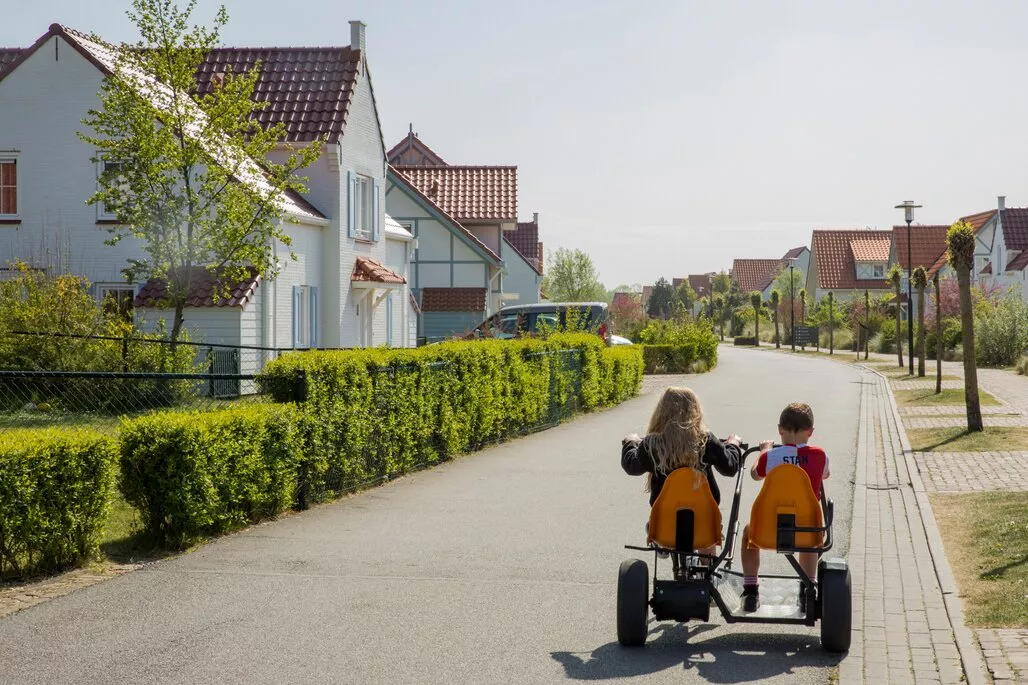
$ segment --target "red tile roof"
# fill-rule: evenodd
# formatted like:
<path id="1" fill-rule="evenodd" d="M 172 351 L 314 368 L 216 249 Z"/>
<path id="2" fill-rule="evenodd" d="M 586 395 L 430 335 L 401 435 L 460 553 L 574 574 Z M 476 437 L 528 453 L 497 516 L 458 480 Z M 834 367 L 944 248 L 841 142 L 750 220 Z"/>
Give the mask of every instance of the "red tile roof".
<path id="1" fill-rule="evenodd" d="M 387 154 L 388 163 L 395 165 L 420 166 L 446 166 L 447 163 L 414 133 L 412 127 L 407 136 L 395 145 Z"/>
<path id="2" fill-rule="evenodd" d="M 996 209 L 993 209 L 962 217 L 961 220 L 970 224 L 976 233 L 990 220 L 991 220 L 997 211 Z"/>
<path id="3" fill-rule="evenodd" d="M 871 262 L 888 262 L 890 255 L 891 239 L 887 238 L 882 239 L 878 238 L 864 238 L 863 237 L 850 240 L 850 246 L 853 257 L 855 261 Z"/>
<path id="4" fill-rule="evenodd" d="M 516 231 L 503 231 L 503 238 L 506 243 L 525 259 L 528 264 L 538 273 L 542 274 L 542 245 L 538 240 L 538 224 L 533 220 L 532 222 L 518 222 Z"/>
<path id="5" fill-rule="evenodd" d="M 629 292 L 615 292 L 612 299 L 611 307 L 628 307 L 639 303 L 638 296 Z"/>
<path id="6" fill-rule="evenodd" d="M 933 275 L 935 266 L 940 258 L 945 256 L 947 250 L 946 235 L 950 227 L 946 225 L 923 225 L 919 226 L 911 226 L 911 251 L 914 268 L 920 266 L 929 271 L 929 276 Z M 903 225 L 893 226 L 893 243 L 895 247 L 896 260 L 904 271 L 908 269 L 907 256 L 907 227 Z"/>
<path id="7" fill-rule="evenodd" d="M 1004 209 L 1000 218 L 1005 246 L 1009 250 L 1023 250 L 1028 249 L 1028 208 L 1010 208 Z"/>
<path id="8" fill-rule="evenodd" d="M 691 287 L 698 297 L 702 297 L 709 296 L 711 289 L 711 284 L 712 278 L 710 274 L 702 274 L 698 275 L 688 275 L 688 281 Z"/>
<path id="9" fill-rule="evenodd" d="M 992 274 L 992 265 L 993 264 L 989 263 L 978 273 L 983 274 Z"/>
<path id="10" fill-rule="evenodd" d="M 800 246 L 790 250 L 783 256 L 782 261 L 785 262 L 790 259 L 797 258 L 806 250 L 809 249 L 805 246 Z"/>
<path id="11" fill-rule="evenodd" d="M 219 74 L 241 74 L 254 68 L 260 61 L 260 73 L 254 92 L 254 101 L 269 103 L 265 108 L 254 113 L 254 117 L 264 129 L 282 122 L 286 132 L 284 140 L 288 142 L 308 142 L 324 136 L 330 142 L 335 142 L 343 135 L 360 68 L 361 55 L 359 50 L 346 47 L 219 48 L 211 51 L 197 69 L 198 92 L 202 95 L 211 92 Z"/>
<path id="12" fill-rule="evenodd" d="M 1013 258 L 1008 264 L 1005 271 L 1020 271 L 1028 267 L 1028 249 L 1020 251 L 1020 254 Z"/>
<path id="13" fill-rule="evenodd" d="M 366 257 L 360 256 L 357 257 L 351 279 L 352 282 L 373 282 L 395 284 L 402 284 L 406 283 L 405 278 L 380 264 L 381 263 Z"/>
<path id="14" fill-rule="evenodd" d="M 484 312 L 486 308 L 486 300 L 487 292 L 486 288 L 422 288 L 421 306 L 422 312 Z"/>
<path id="15" fill-rule="evenodd" d="M 732 273 L 732 280 L 737 283 L 740 292 L 747 295 L 754 290 L 761 291 L 774 280 L 782 265 L 781 260 L 777 259 L 734 259 Z"/>
<path id="16" fill-rule="evenodd" d="M 497 265 L 502 264 L 502 259 L 489 247 L 429 197 L 407 176 L 399 171 L 394 167 L 390 166 L 388 171 L 393 179 L 411 191 L 422 201 L 439 213 L 490 259 Z"/>
<path id="17" fill-rule="evenodd" d="M 254 295 L 262 278 L 252 266 L 247 268 L 248 276 L 239 282 L 228 284 L 222 281 L 217 272 L 201 267 L 194 267 L 191 272 L 186 303 L 187 307 L 239 307 L 244 308 Z M 163 308 L 167 305 L 168 291 L 167 282 L 163 279 L 151 279 L 144 284 L 134 299 L 134 306 L 138 308 Z"/>
<path id="18" fill-rule="evenodd" d="M 888 243 L 892 234 L 890 230 L 860 230 L 814 230 L 812 234 L 812 253 L 818 273 L 818 287 L 822 289 L 862 289 L 884 290 L 890 287 L 885 280 L 857 279 L 852 241 L 870 241 L 874 243 Z M 885 258 L 878 261 L 887 261 L 889 252 L 886 248 Z M 880 254 L 880 248 L 876 247 L 875 254 Z"/>
<path id="19" fill-rule="evenodd" d="M 396 170 L 407 177 L 422 193 L 432 200 L 447 214 L 460 222 L 513 222 L 517 220 L 517 166 L 395 166 Z"/>
<path id="20" fill-rule="evenodd" d="M 18 59 L 25 50 L 21 48 L 0 48 L 0 72 L 2 72 L 6 66 Z"/>

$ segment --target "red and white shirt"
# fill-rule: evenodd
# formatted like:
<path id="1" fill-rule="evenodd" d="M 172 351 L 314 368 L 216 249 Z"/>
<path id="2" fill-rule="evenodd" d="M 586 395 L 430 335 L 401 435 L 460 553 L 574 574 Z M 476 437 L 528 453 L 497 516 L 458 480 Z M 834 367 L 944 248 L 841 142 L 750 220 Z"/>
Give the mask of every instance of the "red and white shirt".
<path id="1" fill-rule="evenodd" d="M 762 478 L 766 477 L 768 472 L 781 464 L 790 464 L 798 466 L 806 472 L 810 480 L 815 495 L 820 499 L 823 479 L 829 475 L 829 461 L 827 456 L 821 448 L 804 444 L 798 445 L 779 445 L 761 453 L 756 466 L 756 474 Z"/>

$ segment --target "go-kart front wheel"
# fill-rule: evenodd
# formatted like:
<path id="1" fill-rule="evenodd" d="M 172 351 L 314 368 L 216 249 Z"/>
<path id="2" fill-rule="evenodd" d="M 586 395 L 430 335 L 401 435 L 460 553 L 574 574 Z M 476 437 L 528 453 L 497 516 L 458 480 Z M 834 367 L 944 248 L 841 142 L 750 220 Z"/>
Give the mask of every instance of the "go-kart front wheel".
<path id="1" fill-rule="evenodd" d="M 624 560 L 619 568 L 617 599 L 617 631 L 619 644 L 626 646 L 639 646 L 645 644 L 647 633 L 649 590 L 649 575 L 646 563 L 638 559 Z"/>
<path id="2" fill-rule="evenodd" d="M 820 595 L 820 632 L 822 648 L 829 652 L 842 653 L 849 650 L 851 641 L 852 607 L 850 573 L 844 560 L 835 559 L 822 563 Z"/>

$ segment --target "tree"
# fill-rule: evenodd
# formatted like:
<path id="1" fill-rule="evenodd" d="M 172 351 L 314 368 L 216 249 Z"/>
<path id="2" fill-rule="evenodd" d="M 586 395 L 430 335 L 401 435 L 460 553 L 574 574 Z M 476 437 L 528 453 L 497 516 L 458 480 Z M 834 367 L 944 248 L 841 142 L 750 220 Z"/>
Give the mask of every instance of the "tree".
<path id="1" fill-rule="evenodd" d="M 921 265 L 914 269 L 912 276 L 912 285 L 917 288 L 919 301 L 918 304 L 918 336 L 917 340 L 918 360 L 918 377 L 924 377 L 926 373 L 925 368 L 926 344 L 925 317 L 925 294 L 927 283 L 927 275 L 926 271 Z"/>
<path id="2" fill-rule="evenodd" d="M 664 278 L 660 278 L 655 284 L 651 293 L 647 307 L 647 314 L 651 317 L 665 320 L 671 317 L 674 310 L 674 306 L 676 299 L 675 291 L 671 283 Z"/>
<path id="3" fill-rule="evenodd" d="M 759 323 L 761 315 L 761 310 L 763 303 L 763 298 L 761 292 L 755 290 L 750 293 L 750 303 L 754 310 L 755 332 L 755 345 L 760 346 L 759 331 Z"/>
<path id="4" fill-rule="evenodd" d="M 806 307 L 807 293 L 805 289 L 801 288 L 799 291 L 799 296 L 801 305 L 800 316 L 800 324 L 805 326 L 806 320 Z"/>
<path id="5" fill-rule="evenodd" d="M 781 293 L 776 289 L 772 289 L 770 296 L 770 302 L 772 307 L 772 311 L 775 329 L 775 341 L 776 349 L 780 349 L 781 345 L 780 341 L 779 320 L 779 310 L 781 299 Z"/>
<path id="6" fill-rule="evenodd" d="M 724 295 L 730 291 L 732 282 L 729 276 L 726 272 L 722 271 L 714 276 L 712 279 L 711 286 L 712 293 Z"/>
<path id="7" fill-rule="evenodd" d="M 935 316 L 936 352 L 936 387 L 935 394 L 941 394 L 942 390 L 942 363 L 944 343 L 942 333 L 941 295 L 940 290 L 941 268 L 936 273 L 934 280 L 936 309 Z"/>
<path id="8" fill-rule="evenodd" d="M 720 340 L 724 342 L 724 312 L 726 308 L 724 296 L 720 294 L 712 296 L 714 313 L 718 321 Z"/>
<path id="9" fill-rule="evenodd" d="M 687 281 L 683 281 L 676 291 L 676 298 L 686 312 L 691 315 L 693 312 L 697 299 L 696 293 Z"/>
<path id="10" fill-rule="evenodd" d="M 894 263 L 888 272 L 886 279 L 889 284 L 894 288 L 895 294 L 896 343 L 898 359 L 898 366 L 902 368 L 904 366 L 903 355 L 900 310 L 901 312 L 901 291 L 903 275 L 903 271 L 898 262 Z"/>
<path id="11" fill-rule="evenodd" d="M 562 302 L 583 302 L 604 300 L 607 292 L 599 281 L 597 272 L 590 256 L 580 249 L 559 248 L 550 254 L 546 274 L 543 279 L 542 288 L 547 294 L 550 300 Z"/>
<path id="12" fill-rule="evenodd" d="M 947 234 L 948 261 L 956 272 L 960 291 L 961 319 L 963 344 L 965 399 L 968 432 L 982 432 L 983 427 L 974 350 L 974 317 L 971 293 L 971 280 L 970 276 L 973 265 L 975 246 L 975 231 L 968 223 L 961 220 L 952 225 Z"/>
<path id="13" fill-rule="evenodd" d="M 834 297 L 833 293 L 829 291 L 826 296 L 827 304 L 829 311 L 829 341 L 830 355 L 834 355 L 834 328 L 835 324 Z"/>
<path id="14" fill-rule="evenodd" d="M 139 239 L 146 258 L 130 260 L 124 276 L 135 282 L 158 278 L 168 284 L 164 305 L 174 310 L 170 336 L 173 353 L 183 327 L 183 313 L 192 283 L 204 269 L 213 272 L 222 285 L 215 297 L 224 296 L 254 268 L 266 279 L 275 278 L 274 242 L 291 243 L 280 221 L 289 210 L 283 198 L 286 191 L 305 191 L 305 182 L 293 173 L 311 164 L 320 155 L 320 142 L 289 152 L 283 164 L 268 160 L 268 154 L 286 134 L 283 123 L 262 129 L 253 116 L 263 105 L 252 100 L 260 72 L 259 63 L 245 73 L 230 74 L 208 94 L 198 94 L 197 67 L 220 42 L 220 33 L 229 18 L 224 7 L 219 9 L 210 28 L 190 24 L 194 1 L 181 10 L 172 0 L 133 0 L 128 16 L 141 34 L 138 43 L 108 46 L 114 55 L 113 74 L 105 80 L 100 94 L 101 108 L 89 111 L 83 122 L 92 132 L 78 135 L 97 151 L 93 161 L 102 166 L 98 190 L 87 202 L 101 205 L 118 219 L 107 242 L 112 245 L 129 236 Z"/>
<path id="15" fill-rule="evenodd" d="M 638 296 L 630 294 L 626 297 L 615 297 L 609 308 L 611 323 L 614 331 L 620 335 L 634 339 L 642 329 L 646 322 L 646 317 L 644 313 Z"/>

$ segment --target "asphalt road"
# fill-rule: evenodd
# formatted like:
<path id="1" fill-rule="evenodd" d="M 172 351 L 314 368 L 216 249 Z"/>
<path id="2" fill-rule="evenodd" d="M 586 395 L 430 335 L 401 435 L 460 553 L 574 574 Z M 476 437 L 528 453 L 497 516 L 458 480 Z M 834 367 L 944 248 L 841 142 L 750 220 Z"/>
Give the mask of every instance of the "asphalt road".
<path id="1" fill-rule="evenodd" d="M 651 683 L 826 682 L 837 659 L 820 651 L 816 629 L 749 626 L 652 624 L 646 648 L 621 649 L 615 637 L 615 579 L 625 543 L 641 543 L 648 509 L 643 479 L 625 476 L 619 466 L 620 437 L 629 432 L 643 432 L 656 398 L 651 393 L 607 412 L 586 416 L 554 429 L 463 458 L 392 484 L 222 539 L 189 554 L 160 563 L 0 620 L 0 683 L 453 683 L 546 683 L 578 680 Z M 749 442 L 772 436 L 779 411 L 788 401 L 809 401 L 815 409 L 816 441 L 830 453 L 833 475 L 825 486 L 836 501 L 839 552 L 847 550 L 859 395 L 858 373 L 834 362 L 722 348 L 722 364 L 712 373 L 687 379 L 704 402 L 709 426 L 715 433 L 739 432 Z M 758 485 L 747 481 L 743 511 L 747 512 Z M 765 568 L 787 567 L 779 558 Z"/>

